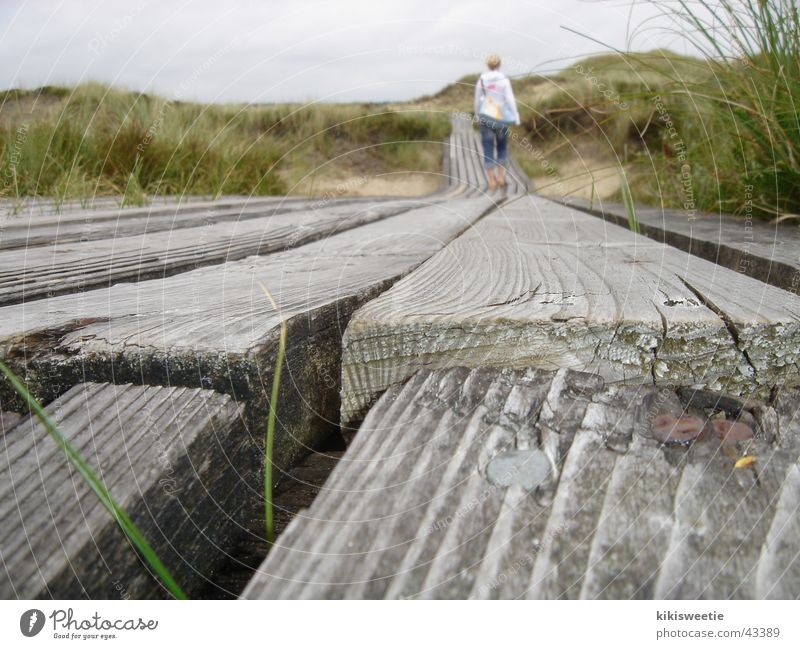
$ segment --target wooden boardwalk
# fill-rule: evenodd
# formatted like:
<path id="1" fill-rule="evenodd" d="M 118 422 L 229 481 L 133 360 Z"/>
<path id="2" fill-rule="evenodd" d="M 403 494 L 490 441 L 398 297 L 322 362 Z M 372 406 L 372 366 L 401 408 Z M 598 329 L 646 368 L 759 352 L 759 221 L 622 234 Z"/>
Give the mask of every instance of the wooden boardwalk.
<path id="1" fill-rule="evenodd" d="M 798 431 L 792 408 L 800 375 L 800 307 L 794 294 L 565 206 L 528 195 L 528 180 L 513 163 L 505 191 L 488 192 L 477 133 L 455 116 L 452 135 L 444 145 L 444 187 L 432 196 L 410 199 L 224 197 L 120 208 L 100 199 L 89 208 L 35 201 L 22 210 L 0 204 L 0 358 L 24 378 L 143 530 L 190 597 L 236 595 L 263 557 L 263 433 L 281 326 L 287 324 L 288 342 L 275 451 L 276 480 L 291 481 L 291 468 L 322 441 L 341 434 L 353 441 L 308 512 L 298 514 L 245 591 L 255 597 L 798 597 Z M 165 592 L 140 563 L 115 526 L 5 380 L 0 382 L 0 488 L 6 525 L 0 536 L 0 596 L 16 597 L 164 597 Z M 664 448 L 653 438 L 652 416 L 707 422 L 708 431 L 735 419 L 756 431 L 756 438 L 733 445 L 710 435 L 690 448 Z M 731 466 L 745 454 L 759 459 L 742 470 Z M 261 286 L 274 294 L 281 311 L 273 309 Z"/>
<path id="2" fill-rule="evenodd" d="M 798 296 L 550 201 L 526 196 L 502 206 L 352 317 L 344 337 L 342 422 L 359 431 L 318 500 L 294 521 L 243 593 L 247 598 L 521 598 L 795 598 L 800 596 L 800 489 L 797 391 L 782 387 L 800 382 Z M 705 438 L 687 448 L 665 448 L 653 423 L 666 416 L 670 422 L 695 421 Z M 738 421 L 757 434 L 739 445 L 707 431 Z"/>
<path id="3" fill-rule="evenodd" d="M 480 138 L 471 121 L 456 114 L 451 118 L 452 133 L 445 146 L 444 161 L 444 174 L 448 181 L 448 186 L 454 193 L 463 192 L 469 194 L 484 193 L 488 192 L 488 179 L 483 166 Z M 508 169 L 506 193 L 510 198 L 529 192 L 531 182 L 513 158 Z"/>
<path id="4" fill-rule="evenodd" d="M 406 384 L 392 386 L 371 410 L 354 441 L 310 509 L 296 517 L 244 592 L 246 598 L 694 598 L 700 599 L 800 597 L 800 518 L 796 515 L 800 493 L 800 425 L 794 414 L 799 393 L 792 390 L 758 406 L 735 400 L 720 401 L 690 390 L 681 397 L 670 388 L 607 385 L 597 376 L 564 369 L 556 371 L 452 368 L 416 373 Z M 725 445 L 714 434 L 688 448 L 665 448 L 650 434 L 653 420 L 664 413 L 718 416 L 752 424 L 759 432 L 755 440 Z M 755 464 L 736 470 L 733 463 L 744 454 L 759 458 Z"/>
<path id="5" fill-rule="evenodd" d="M 800 297 L 789 293 L 548 200 L 527 195 L 488 216 L 417 270 L 353 315 L 344 338 L 342 421 L 359 421 L 382 391 L 409 378 L 419 369 L 459 365 L 471 367 L 487 366 L 561 368 L 595 372 L 608 381 L 690 385 L 743 394 L 767 394 L 776 383 L 800 380 Z"/>
<path id="6" fill-rule="evenodd" d="M 8 361 L 22 373 L 23 363 L 29 382 L 46 401 L 78 381 L 126 381 L 213 388 L 246 402 L 249 421 L 261 421 L 266 406 L 263 380 L 274 366 L 282 317 L 289 327 L 288 376 L 283 400 L 285 412 L 295 408 L 297 420 L 286 419 L 293 436 L 278 448 L 278 465 L 286 466 L 338 418 L 338 380 L 341 335 L 353 310 L 378 294 L 429 257 L 495 205 L 488 198 L 456 199 L 446 204 L 421 207 L 285 251 L 204 267 L 169 277 L 129 283 L 0 308 L 0 336 Z M 282 308 L 282 315 L 276 313 L 260 286 L 268 287 Z M 313 397 L 315 407 L 309 410 L 304 404 Z"/>
<path id="7" fill-rule="evenodd" d="M 741 273 L 796 294 L 800 291 L 800 231 L 795 225 L 767 222 L 748 216 L 736 216 L 700 212 L 692 213 L 675 209 L 640 208 L 636 210 L 641 232 L 647 236 Z M 569 198 L 565 202 L 570 205 L 599 216 L 619 225 L 627 226 L 628 218 L 624 205 L 614 203 L 590 204 L 583 199 Z"/>
<path id="8" fill-rule="evenodd" d="M 70 199 L 60 200 L 42 197 L 25 197 L 18 199 L 12 199 L 6 198 L 0 199 L 0 216 L 17 216 L 25 214 L 29 216 L 40 215 L 65 214 L 71 212 L 85 212 L 105 210 L 118 210 L 124 207 L 122 198 L 117 196 L 113 197 L 94 195 L 85 199 Z M 177 206 L 190 203 L 217 203 L 204 196 L 183 194 L 179 196 L 171 195 L 148 198 L 148 207 L 153 208 L 163 206 Z M 226 195 L 223 200 L 232 201 L 246 199 L 245 195 Z M 124 210 L 133 209 L 130 204 Z"/>
<path id="9" fill-rule="evenodd" d="M 174 227 L 166 229 L 167 219 L 153 219 L 142 224 L 146 232 L 93 240 L 70 240 L 72 229 L 62 226 L 68 240 L 57 239 L 53 244 L 9 250 L 0 257 L 0 304 L 13 304 L 43 297 L 83 291 L 126 281 L 138 281 L 177 274 L 191 269 L 289 249 L 428 204 L 442 202 L 445 197 L 437 197 L 424 202 L 404 199 L 354 203 L 339 201 L 326 209 L 313 208 L 307 201 L 291 203 L 281 209 L 273 206 L 189 214 L 172 219 Z M 135 229 L 125 218 L 117 229 L 129 232 Z"/>
<path id="10" fill-rule="evenodd" d="M 314 202 L 303 199 L 289 199 L 281 197 L 224 198 L 218 201 L 194 201 L 163 205 L 159 203 L 145 207 L 89 210 L 81 211 L 75 209 L 62 212 L 40 214 L 36 212 L 11 213 L 0 215 L 0 250 L 19 248 L 32 248 L 45 244 L 96 241 L 146 233 L 165 232 L 202 224 L 207 225 L 227 221 L 240 221 L 306 208 Z"/>
<path id="11" fill-rule="evenodd" d="M 289 326 L 289 341 L 275 458 L 279 476 L 323 437 L 336 430 L 338 420 L 341 337 L 352 312 L 431 256 L 505 198 L 446 186 L 440 193 L 417 199 L 300 199 L 239 197 L 121 209 L 101 204 L 95 209 L 52 213 L 46 204 L 0 214 L 0 355 L 62 420 L 62 428 L 104 477 L 190 595 L 212 592 L 226 577 L 215 572 L 237 560 L 225 553 L 246 541 L 263 506 L 259 501 L 266 394 L 274 366 L 281 319 Z M 12 411 L 26 411 L 7 381 L 0 382 L 0 421 L 4 450 L 0 472 L 6 527 L 0 547 L 0 594 L 7 597 L 118 597 L 120 583 L 131 597 L 164 596 L 164 592 L 142 566 L 109 516 L 85 489 L 39 426 Z M 174 480 L 182 497 L 166 498 L 159 484 Z M 279 314 L 272 308 L 260 285 L 269 288 L 282 308 Z M 169 459 L 170 474 L 165 476 L 164 457 Z M 464 148 L 458 157 L 478 155 Z"/>

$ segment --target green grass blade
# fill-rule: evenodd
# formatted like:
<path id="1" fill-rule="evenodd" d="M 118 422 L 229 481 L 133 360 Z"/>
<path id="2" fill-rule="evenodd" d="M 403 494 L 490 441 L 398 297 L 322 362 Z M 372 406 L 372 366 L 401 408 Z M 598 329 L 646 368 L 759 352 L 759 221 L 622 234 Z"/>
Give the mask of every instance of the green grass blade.
<path id="1" fill-rule="evenodd" d="M 0 370 L 7 378 L 17 393 L 24 399 L 51 436 L 62 449 L 68 458 L 115 520 L 123 532 L 176 599 L 187 599 L 186 595 L 175 581 L 166 567 L 149 544 L 141 532 L 122 507 L 117 504 L 103 482 L 62 433 L 43 408 L 14 373 L 0 360 Z"/>
<path id="2" fill-rule="evenodd" d="M 636 214 L 635 207 L 627 177 L 627 176 L 623 168 L 620 168 L 621 178 L 621 187 L 624 204 L 628 219 L 629 229 L 636 234 L 640 233 L 639 223 Z"/>
<path id="3" fill-rule="evenodd" d="M 282 368 L 284 363 L 287 338 L 287 328 L 279 306 L 267 288 L 262 285 L 262 289 L 281 318 L 281 330 L 278 351 L 272 385 L 265 443 L 264 472 L 264 495 L 266 536 L 268 543 L 272 544 L 275 540 L 274 525 L 274 512 L 272 488 L 273 464 L 273 452 L 277 409 Z"/>

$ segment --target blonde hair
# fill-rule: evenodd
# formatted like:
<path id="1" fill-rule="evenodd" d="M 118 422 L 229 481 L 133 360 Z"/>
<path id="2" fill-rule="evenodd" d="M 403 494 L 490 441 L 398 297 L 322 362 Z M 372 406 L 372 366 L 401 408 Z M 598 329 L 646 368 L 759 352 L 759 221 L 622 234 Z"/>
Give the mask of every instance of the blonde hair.
<path id="1" fill-rule="evenodd" d="M 501 63 L 501 59 L 499 55 L 495 54 L 491 54 L 487 57 L 486 62 L 487 66 L 492 70 L 497 69 Z"/>

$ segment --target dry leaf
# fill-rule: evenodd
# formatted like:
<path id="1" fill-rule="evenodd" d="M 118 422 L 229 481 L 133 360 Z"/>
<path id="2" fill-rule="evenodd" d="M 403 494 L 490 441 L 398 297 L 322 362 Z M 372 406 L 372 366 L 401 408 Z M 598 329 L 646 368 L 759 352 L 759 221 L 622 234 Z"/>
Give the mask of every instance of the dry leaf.
<path id="1" fill-rule="evenodd" d="M 756 462 L 757 458 L 754 456 L 747 455 L 749 456 L 744 456 L 737 460 L 735 464 L 734 463 L 734 468 L 746 468 L 752 466 Z"/>

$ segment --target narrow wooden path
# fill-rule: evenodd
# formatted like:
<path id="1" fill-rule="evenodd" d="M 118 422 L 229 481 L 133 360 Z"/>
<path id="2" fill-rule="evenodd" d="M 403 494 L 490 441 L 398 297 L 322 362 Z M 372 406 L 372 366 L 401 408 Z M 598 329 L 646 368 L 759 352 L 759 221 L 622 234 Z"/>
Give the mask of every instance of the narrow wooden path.
<path id="1" fill-rule="evenodd" d="M 274 366 L 281 320 L 289 326 L 288 375 L 284 397 L 284 412 L 297 410 L 292 437 L 278 447 L 278 465 L 286 466 L 324 429 L 338 421 L 338 379 L 341 348 L 341 336 L 352 311 L 383 291 L 446 244 L 494 206 L 490 198 L 457 199 L 446 204 L 421 207 L 285 251 L 209 266 L 161 279 L 146 280 L 0 308 L 0 337 L 9 363 L 22 373 L 42 398 L 49 400 L 77 381 L 125 381 L 213 388 L 247 402 L 250 422 L 261 421 L 266 406 L 264 382 Z M 277 314 L 260 286 L 270 289 L 282 310 Z M 313 395 L 315 403 L 312 410 L 305 404 Z M 13 398 L 7 390 L 1 396 Z"/>
<path id="2" fill-rule="evenodd" d="M 278 197 L 224 198 L 217 201 L 194 201 L 163 205 L 159 203 L 144 207 L 58 212 L 41 214 L 34 212 L 0 215 L 0 250 L 19 248 L 32 248 L 46 244 L 94 241 L 147 233 L 163 232 L 200 225 L 210 225 L 227 221 L 240 221 L 307 208 L 315 202 L 304 199 Z"/>
<path id="3" fill-rule="evenodd" d="M 525 195 L 492 213 L 351 318 L 343 340 L 342 423 L 359 432 L 321 494 L 308 511 L 298 515 L 245 590 L 246 598 L 795 598 L 800 596 L 800 489 L 797 390 L 785 386 L 800 384 L 800 304 L 796 295 L 545 199 Z M 664 446 L 665 422 L 670 436 L 679 424 L 703 429 L 698 441 Z"/>
<path id="4" fill-rule="evenodd" d="M 797 389 L 800 379 L 800 305 L 795 294 L 563 205 L 528 195 L 528 181 L 514 163 L 505 192 L 488 192 L 478 137 L 469 121 L 456 118 L 444 150 L 445 182 L 439 193 L 414 199 L 306 199 L 229 197 L 119 209 L 99 200 L 92 210 L 73 205 L 59 215 L 45 201 L 19 213 L 0 205 L 0 358 L 24 378 L 146 534 L 188 594 L 194 597 L 238 594 L 263 556 L 263 431 L 282 322 L 289 332 L 274 463 L 284 489 L 298 460 L 340 434 L 352 442 L 310 509 L 296 515 L 245 591 L 251 597 L 800 597 Z M 7 597 L 116 597 L 163 597 L 167 594 L 133 553 L 120 532 L 7 382 L 0 381 L 0 506 L 7 524 L 0 536 L 0 595 Z M 703 423 L 703 439 L 690 446 L 664 447 L 664 421 Z M 273 293 L 281 309 L 274 309 L 261 286 Z M 726 438 L 745 429 L 755 438 Z"/>
<path id="5" fill-rule="evenodd" d="M 448 182 L 448 187 L 453 191 L 471 194 L 488 192 L 488 179 L 483 164 L 482 149 L 478 132 L 473 126 L 473 122 L 462 115 L 454 114 L 451 119 L 452 133 L 445 146 L 444 161 L 444 172 Z M 526 175 L 512 157 L 507 175 L 506 195 L 512 197 L 527 193 L 530 188 L 530 181 Z"/>
<path id="6" fill-rule="evenodd" d="M 163 230 L 163 223 L 147 221 L 144 234 L 119 235 L 98 240 L 67 241 L 59 240 L 51 244 L 11 250 L 0 256 L 0 304 L 13 304 L 43 297 L 83 291 L 124 281 L 136 281 L 173 275 L 192 269 L 288 249 L 419 207 L 444 201 L 444 196 L 423 201 L 405 199 L 364 202 L 339 202 L 324 209 L 309 207 L 307 202 L 291 204 L 281 211 L 274 207 L 232 211 L 228 214 L 216 212 L 210 218 L 200 214 L 182 215 L 173 229 Z M 125 218 L 123 230 L 133 229 Z M 186 226 L 197 221 L 198 216 L 202 225 Z M 239 214 L 240 219 L 227 218 Z"/>
<path id="7" fill-rule="evenodd" d="M 61 200 L 43 197 L 25 197 L 18 199 L 0 198 L 0 216 L 40 215 L 64 214 L 72 212 L 79 212 L 84 213 L 92 211 L 128 209 L 135 209 L 129 204 L 125 208 L 123 198 L 116 196 L 105 196 L 96 195 L 83 199 L 65 199 Z M 182 204 L 197 203 L 214 203 L 219 201 L 211 201 L 208 197 L 184 194 L 179 196 L 173 195 L 154 197 L 149 197 L 148 202 L 150 208 L 165 206 L 171 206 L 176 207 Z M 247 199 L 245 195 L 225 195 L 223 200 L 228 201 Z"/>
<path id="8" fill-rule="evenodd" d="M 535 598 L 673 599 L 794 598 L 800 597 L 800 468 L 800 424 L 795 414 L 798 391 L 781 392 L 770 404 L 714 399 L 712 395 L 646 386 L 613 386 L 594 375 L 567 370 L 452 368 L 418 372 L 406 384 L 392 386 L 371 410 L 355 440 L 310 509 L 296 517 L 244 592 L 246 598 Z M 714 434 L 688 448 L 665 448 L 650 434 L 653 420 L 664 413 L 680 416 L 687 413 L 751 423 L 759 432 L 755 440 L 725 445 Z M 757 458 L 755 464 L 736 470 L 734 463 L 744 455 Z"/>
<path id="9" fill-rule="evenodd" d="M 418 266 L 505 199 L 473 189 L 453 191 L 448 184 L 438 194 L 417 199 L 339 199 L 231 198 L 120 209 L 71 210 L 59 215 L 46 209 L 0 214 L 0 355 L 41 399 L 140 526 L 190 597 L 227 589 L 221 570 L 238 571 L 240 558 L 227 554 L 247 545 L 262 545 L 261 501 L 264 422 L 282 320 L 288 325 L 289 339 L 274 460 L 278 477 L 338 426 L 341 338 L 351 313 Z M 0 594 L 7 597 L 115 597 L 121 583 L 130 597 L 160 597 L 166 594 L 136 557 L 110 517 L 88 492 L 43 428 L 25 416 L 24 405 L 5 380 L 0 382 L 0 406 L 3 447 L 0 476 L 7 525 L 0 539 Z M 474 167 L 475 149 L 458 150 L 459 169 Z M 282 308 L 279 314 L 271 305 L 261 286 L 268 287 Z"/>

